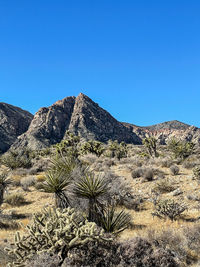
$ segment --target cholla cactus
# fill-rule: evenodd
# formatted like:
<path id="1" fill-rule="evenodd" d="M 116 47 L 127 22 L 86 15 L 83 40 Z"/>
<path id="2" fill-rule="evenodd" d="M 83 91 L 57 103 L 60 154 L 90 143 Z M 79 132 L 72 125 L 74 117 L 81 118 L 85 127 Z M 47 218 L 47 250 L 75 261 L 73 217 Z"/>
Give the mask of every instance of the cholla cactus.
<path id="1" fill-rule="evenodd" d="M 59 255 L 62 263 L 64 256 L 66 257 L 68 250 L 74 247 L 85 244 L 90 241 L 98 241 L 102 240 L 107 242 L 113 240 L 110 238 L 106 238 L 105 234 L 103 229 L 98 227 L 94 222 L 89 222 L 73 209 L 68 208 L 63 210 L 58 209 L 54 209 L 44 210 L 43 213 L 34 215 L 32 224 L 27 226 L 28 233 L 22 237 L 20 235 L 18 231 L 16 235 L 14 247 L 5 249 L 10 253 L 8 254 L 14 254 L 17 259 L 15 262 L 9 264 L 8 266 L 24 266 L 35 254 L 46 253 L 55 253 Z"/>
<path id="2" fill-rule="evenodd" d="M 174 220 L 184 212 L 187 208 L 185 205 L 186 204 L 183 204 L 176 202 L 175 201 L 170 199 L 166 199 L 158 202 L 155 207 L 155 212 L 152 213 L 153 216 L 157 216 L 161 218 L 165 218 L 167 217 L 171 220 L 173 221 Z"/>

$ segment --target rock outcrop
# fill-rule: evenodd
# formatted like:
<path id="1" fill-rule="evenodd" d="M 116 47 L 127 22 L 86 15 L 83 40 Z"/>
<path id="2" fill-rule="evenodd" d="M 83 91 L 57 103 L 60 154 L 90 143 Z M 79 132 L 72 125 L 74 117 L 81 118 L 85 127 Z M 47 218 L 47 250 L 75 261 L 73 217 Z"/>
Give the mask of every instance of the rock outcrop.
<path id="1" fill-rule="evenodd" d="M 8 150 L 11 145 L 16 141 L 17 137 L 27 131 L 28 128 L 33 118 L 33 115 L 27 111 L 9 104 L 4 103 L 0 103 L 0 152 L 4 152 Z"/>
<path id="2" fill-rule="evenodd" d="M 94 139 L 104 142 L 108 141 L 109 139 L 123 141 L 130 143 L 141 144 L 141 140 L 137 135 L 115 119 L 106 111 L 88 97 L 82 93 L 77 97 L 68 97 L 56 102 L 56 103 L 47 108 L 41 108 L 35 115 L 27 131 L 18 138 L 11 148 L 16 149 L 26 147 L 33 149 L 41 149 L 57 143 L 64 139 L 67 131 L 69 131 L 87 140 Z"/>
<path id="3" fill-rule="evenodd" d="M 35 115 L 28 129 L 25 133 L 18 137 L 18 138 L 11 148 L 16 149 L 27 147 L 34 150 L 41 149 L 57 143 L 61 141 L 64 136 L 66 131 L 68 130 L 72 115 L 75 102 L 75 97 L 67 97 L 62 100 L 58 101 L 48 108 L 44 107 L 39 109 L 39 110 Z"/>

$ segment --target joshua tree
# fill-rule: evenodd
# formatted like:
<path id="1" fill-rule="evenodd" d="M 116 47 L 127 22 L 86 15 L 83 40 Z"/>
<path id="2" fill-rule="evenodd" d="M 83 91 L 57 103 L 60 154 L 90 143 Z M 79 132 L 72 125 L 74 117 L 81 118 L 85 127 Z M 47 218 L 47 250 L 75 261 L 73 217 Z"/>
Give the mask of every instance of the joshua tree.
<path id="1" fill-rule="evenodd" d="M 69 154 L 73 154 L 73 156 L 77 158 L 79 154 L 79 150 L 78 147 L 80 140 L 80 136 L 77 136 L 72 133 L 71 134 L 68 130 L 66 134 L 64 141 L 63 139 L 60 143 L 59 143 L 54 146 L 56 149 L 57 154 L 64 156 Z"/>
<path id="2" fill-rule="evenodd" d="M 7 177 L 7 173 L 3 173 L 1 174 L 0 175 L 0 206 L 2 205 L 3 201 L 4 194 L 6 189 L 9 184 L 11 184 L 11 180 L 8 178 Z"/>
<path id="3" fill-rule="evenodd" d="M 104 151 L 104 149 L 103 145 L 100 141 L 90 140 L 89 141 L 84 143 L 81 148 L 82 155 L 83 154 L 92 153 L 98 156 L 99 157 L 101 156 Z"/>
<path id="4" fill-rule="evenodd" d="M 127 157 L 127 146 L 125 142 L 118 143 L 118 142 L 116 139 L 115 141 L 109 140 L 108 142 L 108 146 L 109 156 L 112 158 L 116 157 L 117 158 L 120 160 L 121 158 L 126 157 Z"/>
<path id="5" fill-rule="evenodd" d="M 151 136 L 152 137 L 147 137 L 143 139 L 143 145 L 147 148 L 149 155 L 153 157 L 153 156 L 158 157 L 157 148 L 157 141 L 155 137 Z"/>
<path id="6" fill-rule="evenodd" d="M 88 219 L 91 221 L 98 222 L 99 220 L 99 215 L 101 214 L 103 207 L 99 201 L 99 197 L 103 195 L 107 192 L 107 185 L 106 181 L 102 178 L 94 176 L 95 175 L 91 173 L 87 173 L 83 176 L 82 176 L 79 182 L 75 183 L 74 192 L 78 197 L 82 197 L 88 199 L 89 201 L 89 212 Z"/>
<path id="7" fill-rule="evenodd" d="M 189 156 L 194 152 L 194 143 L 190 142 L 183 141 L 179 140 L 177 140 L 173 138 L 168 142 L 168 146 L 169 150 L 173 152 L 175 158 L 181 158 L 183 160 Z"/>

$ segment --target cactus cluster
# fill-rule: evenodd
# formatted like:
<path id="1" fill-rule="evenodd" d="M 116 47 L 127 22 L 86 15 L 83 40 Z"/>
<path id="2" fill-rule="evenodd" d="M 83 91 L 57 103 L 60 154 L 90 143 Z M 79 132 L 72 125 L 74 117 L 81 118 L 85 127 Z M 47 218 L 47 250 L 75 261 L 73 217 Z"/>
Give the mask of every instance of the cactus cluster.
<path id="1" fill-rule="evenodd" d="M 174 220 L 184 212 L 187 208 L 185 204 L 183 204 L 176 202 L 173 200 L 169 199 L 165 199 L 165 200 L 160 201 L 156 204 L 155 208 L 155 212 L 152 213 L 153 216 L 157 216 L 161 218 L 165 218 L 167 217 L 172 221 Z"/>
<path id="2" fill-rule="evenodd" d="M 63 255 L 66 256 L 69 249 L 73 248 L 77 246 L 85 244 L 90 241 L 112 241 L 112 239 L 107 237 L 106 236 L 103 229 L 99 228 L 94 222 L 89 222 L 72 208 L 68 208 L 63 210 L 57 209 L 45 209 L 43 213 L 37 214 L 34 215 L 32 224 L 27 226 L 27 234 L 21 237 L 18 231 L 16 234 L 15 239 L 15 244 L 10 248 L 6 248 L 9 254 L 16 256 L 16 261 L 12 263 L 8 264 L 8 267 L 15 266 L 25 266 L 26 262 L 30 260 L 34 255 L 44 253 L 54 253 L 59 255 L 62 262 L 63 258 Z"/>

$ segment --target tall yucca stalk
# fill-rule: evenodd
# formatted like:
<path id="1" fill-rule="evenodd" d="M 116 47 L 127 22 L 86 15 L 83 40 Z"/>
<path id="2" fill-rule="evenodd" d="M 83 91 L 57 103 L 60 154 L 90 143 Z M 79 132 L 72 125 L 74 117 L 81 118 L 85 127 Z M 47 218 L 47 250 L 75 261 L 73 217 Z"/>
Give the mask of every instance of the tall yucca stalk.
<path id="1" fill-rule="evenodd" d="M 102 215 L 100 218 L 100 222 L 101 226 L 105 229 L 105 231 L 116 235 L 128 228 L 129 224 L 130 224 L 131 218 L 130 214 L 123 211 L 117 212 L 114 206 L 108 207 L 110 206 L 107 206 L 102 213 Z"/>
<path id="2" fill-rule="evenodd" d="M 70 184 L 71 182 L 71 177 L 61 170 L 57 170 L 53 169 L 51 170 L 49 170 L 46 174 L 46 179 L 42 186 L 43 191 L 47 192 L 48 193 L 54 193 L 55 195 L 55 203 L 57 208 L 61 208 L 62 209 L 67 207 L 71 204 L 70 203 L 65 191 Z"/>
<path id="3" fill-rule="evenodd" d="M 79 182 L 75 183 L 74 192 L 78 197 L 82 197 L 88 199 L 89 201 L 89 212 L 88 219 L 91 221 L 97 222 L 99 216 L 102 211 L 102 206 L 98 199 L 101 196 L 106 193 L 107 189 L 107 185 L 106 181 L 102 178 L 94 176 L 94 174 L 88 173 L 87 173 L 83 176 L 82 176 Z"/>

